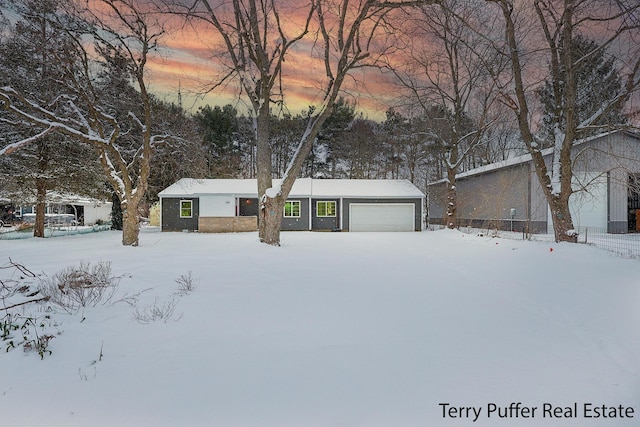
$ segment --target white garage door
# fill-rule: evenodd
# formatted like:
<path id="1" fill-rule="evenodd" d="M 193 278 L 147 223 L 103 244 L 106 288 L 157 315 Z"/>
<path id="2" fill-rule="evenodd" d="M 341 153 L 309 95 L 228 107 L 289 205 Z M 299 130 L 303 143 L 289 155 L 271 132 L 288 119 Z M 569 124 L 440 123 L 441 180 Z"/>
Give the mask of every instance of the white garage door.
<path id="1" fill-rule="evenodd" d="M 573 221 L 575 227 L 593 227 L 606 230 L 607 226 L 607 181 L 606 176 L 591 176 L 587 175 L 583 180 L 587 188 L 574 188 L 574 192 L 569 199 L 570 209 Z"/>
<path id="2" fill-rule="evenodd" d="M 574 193 L 570 196 L 569 204 L 571 215 L 575 226 L 579 231 L 585 227 L 607 230 L 607 177 L 603 175 L 594 173 L 583 173 L 573 179 L 573 187 Z M 553 234 L 553 229 L 550 209 L 548 209 L 548 232 Z"/>
<path id="3" fill-rule="evenodd" d="M 349 231 L 414 231 L 415 227 L 414 222 L 414 204 L 350 204 L 349 213 Z"/>

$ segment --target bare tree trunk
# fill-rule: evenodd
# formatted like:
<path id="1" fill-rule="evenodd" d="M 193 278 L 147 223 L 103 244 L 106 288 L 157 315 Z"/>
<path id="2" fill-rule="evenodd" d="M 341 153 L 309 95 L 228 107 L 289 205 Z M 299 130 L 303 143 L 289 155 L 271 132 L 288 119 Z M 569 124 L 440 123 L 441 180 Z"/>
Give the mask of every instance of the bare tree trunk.
<path id="1" fill-rule="evenodd" d="M 457 168 L 447 167 L 447 175 L 448 183 L 447 181 L 446 203 L 447 203 L 446 210 L 446 226 L 450 229 L 454 229 L 458 227 L 457 200 L 456 177 Z"/>
<path id="2" fill-rule="evenodd" d="M 265 196 L 264 197 L 260 206 L 259 222 L 262 226 L 260 229 L 260 242 L 275 246 L 280 246 L 280 234 L 282 218 L 283 218 L 284 205 L 286 201 L 283 197 L 279 196 L 272 198 Z"/>
<path id="3" fill-rule="evenodd" d="M 266 191 L 272 187 L 272 152 L 270 144 L 269 103 L 265 102 L 258 111 L 258 115 L 256 119 L 257 161 L 257 172 L 258 194 L 260 205 L 258 220 L 258 229 L 260 241 L 271 245 L 279 245 L 279 233 L 280 223 L 275 220 L 282 217 L 282 212 L 278 215 L 278 210 L 273 201 L 266 195 Z M 274 237 L 274 227 L 278 229 L 278 234 Z"/>
<path id="4" fill-rule="evenodd" d="M 48 138 L 43 139 L 45 140 L 38 141 L 36 145 L 38 158 L 35 182 L 36 188 L 36 214 L 34 226 L 34 237 L 45 238 L 46 198 L 48 186 L 48 180 L 46 177 L 49 167 Z"/>
<path id="5" fill-rule="evenodd" d="M 122 206 L 123 221 L 122 238 L 122 244 L 125 246 L 139 246 L 139 221 L 137 204 L 123 203 Z"/>
<path id="6" fill-rule="evenodd" d="M 550 197 L 549 203 L 554 231 L 555 241 L 560 242 L 562 241 L 576 243 L 578 236 L 573 226 L 573 222 L 570 211 L 567 197 Z"/>
<path id="7" fill-rule="evenodd" d="M 46 202 L 47 182 L 46 178 L 38 177 L 36 180 L 36 189 L 37 193 L 36 200 L 36 212 L 33 237 L 45 238 L 45 224 Z"/>
<path id="8" fill-rule="evenodd" d="M 569 198 L 572 193 L 572 175 L 571 148 L 577 137 L 578 118 L 575 106 L 577 102 L 576 70 L 572 59 L 573 43 L 573 19 L 574 5 L 566 3 L 563 37 L 564 48 L 561 57 L 562 66 L 565 71 L 565 100 L 564 111 L 566 123 L 560 153 L 560 179 L 561 191 L 557 198 L 554 194 L 549 200 L 553 221 L 556 241 L 577 242 L 577 233 L 574 228 L 569 206 Z M 555 134 L 559 132 L 560 123 L 558 122 Z M 554 210 L 558 213 L 553 214 Z M 555 79 L 560 81 L 559 77 Z"/>

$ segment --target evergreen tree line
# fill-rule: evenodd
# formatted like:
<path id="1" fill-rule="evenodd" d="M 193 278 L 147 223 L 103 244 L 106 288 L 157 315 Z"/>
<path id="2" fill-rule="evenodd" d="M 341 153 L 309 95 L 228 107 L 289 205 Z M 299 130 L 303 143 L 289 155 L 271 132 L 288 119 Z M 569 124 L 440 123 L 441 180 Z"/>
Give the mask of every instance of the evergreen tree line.
<path id="1" fill-rule="evenodd" d="M 440 141 L 447 133 L 447 121 L 452 114 L 443 107 L 435 105 L 423 116 L 413 117 L 403 114 L 393 107 L 388 110 L 384 121 L 371 120 L 342 98 L 334 107 L 306 160 L 300 177 L 339 179 L 407 179 L 424 189 L 424 184 L 443 178 L 445 169 L 444 162 L 445 147 Z M 198 175 L 214 178 L 255 178 L 255 143 L 252 118 L 239 113 L 232 105 L 212 107 L 208 105 L 198 110 L 194 117 L 207 159 L 205 171 L 198 171 Z M 272 131 L 271 138 L 273 178 L 282 177 L 297 146 L 297 138 L 304 129 L 307 118 L 305 113 L 294 115 L 289 114 L 271 115 Z M 463 162 L 461 170 L 466 170 L 523 153 L 523 149 L 517 141 L 517 131 L 496 123 L 491 138 L 487 138 L 487 143 L 477 146 Z M 472 128 L 474 124 L 471 119 L 467 119 L 466 127 Z"/>

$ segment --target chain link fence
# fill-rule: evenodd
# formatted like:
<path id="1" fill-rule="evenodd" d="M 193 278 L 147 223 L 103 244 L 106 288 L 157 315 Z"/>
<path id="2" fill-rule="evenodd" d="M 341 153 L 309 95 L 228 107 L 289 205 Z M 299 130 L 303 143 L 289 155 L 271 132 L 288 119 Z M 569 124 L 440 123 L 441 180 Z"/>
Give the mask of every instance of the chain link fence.
<path id="1" fill-rule="evenodd" d="M 626 258 L 640 258 L 640 233 L 615 234 L 609 233 L 604 229 L 593 227 L 582 227 L 577 231 L 579 232 L 578 239 L 578 243 L 588 244 L 617 254 Z"/>
<path id="2" fill-rule="evenodd" d="M 63 226 L 57 227 L 51 226 L 45 228 L 45 237 L 53 237 L 78 234 L 85 234 L 111 230 L 111 223 L 106 224 L 87 226 Z M 10 240 L 27 239 L 33 237 L 33 228 L 27 228 L 19 231 L 11 228 L 0 230 L 0 240 Z"/>
<path id="3" fill-rule="evenodd" d="M 640 259 L 640 233 L 635 233 L 617 234 L 607 233 L 606 229 L 593 227 L 580 227 L 578 230 L 578 244 L 587 244 L 616 254 L 625 258 L 629 258 Z M 492 229 L 483 229 L 468 227 L 460 227 L 459 230 L 468 234 L 476 234 L 481 233 L 487 236 L 504 237 L 502 238 L 553 242 L 555 237 L 551 234 L 530 234 L 522 232 L 514 232 Z M 445 227 L 437 225 L 431 225 L 426 229 L 431 230 L 437 230 Z"/>

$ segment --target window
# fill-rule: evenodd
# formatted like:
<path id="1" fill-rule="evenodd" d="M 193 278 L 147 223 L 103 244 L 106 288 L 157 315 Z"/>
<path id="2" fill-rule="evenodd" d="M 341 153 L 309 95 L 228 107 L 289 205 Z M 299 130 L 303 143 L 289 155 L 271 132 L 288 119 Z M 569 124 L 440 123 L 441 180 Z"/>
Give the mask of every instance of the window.
<path id="1" fill-rule="evenodd" d="M 336 201 L 318 201 L 316 207 L 316 213 L 318 217 L 336 217 Z"/>
<path id="2" fill-rule="evenodd" d="M 285 202 L 284 211 L 284 217 L 300 217 L 300 210 L 301 202 L 299 201 L 287 201 Z"/>
<path id="3" fill-rule="evenodd" d="M 192 218 L 193 208 L 193 201 L 191 200 L 181 200 L 180 203 L 180 218 Z"/>

